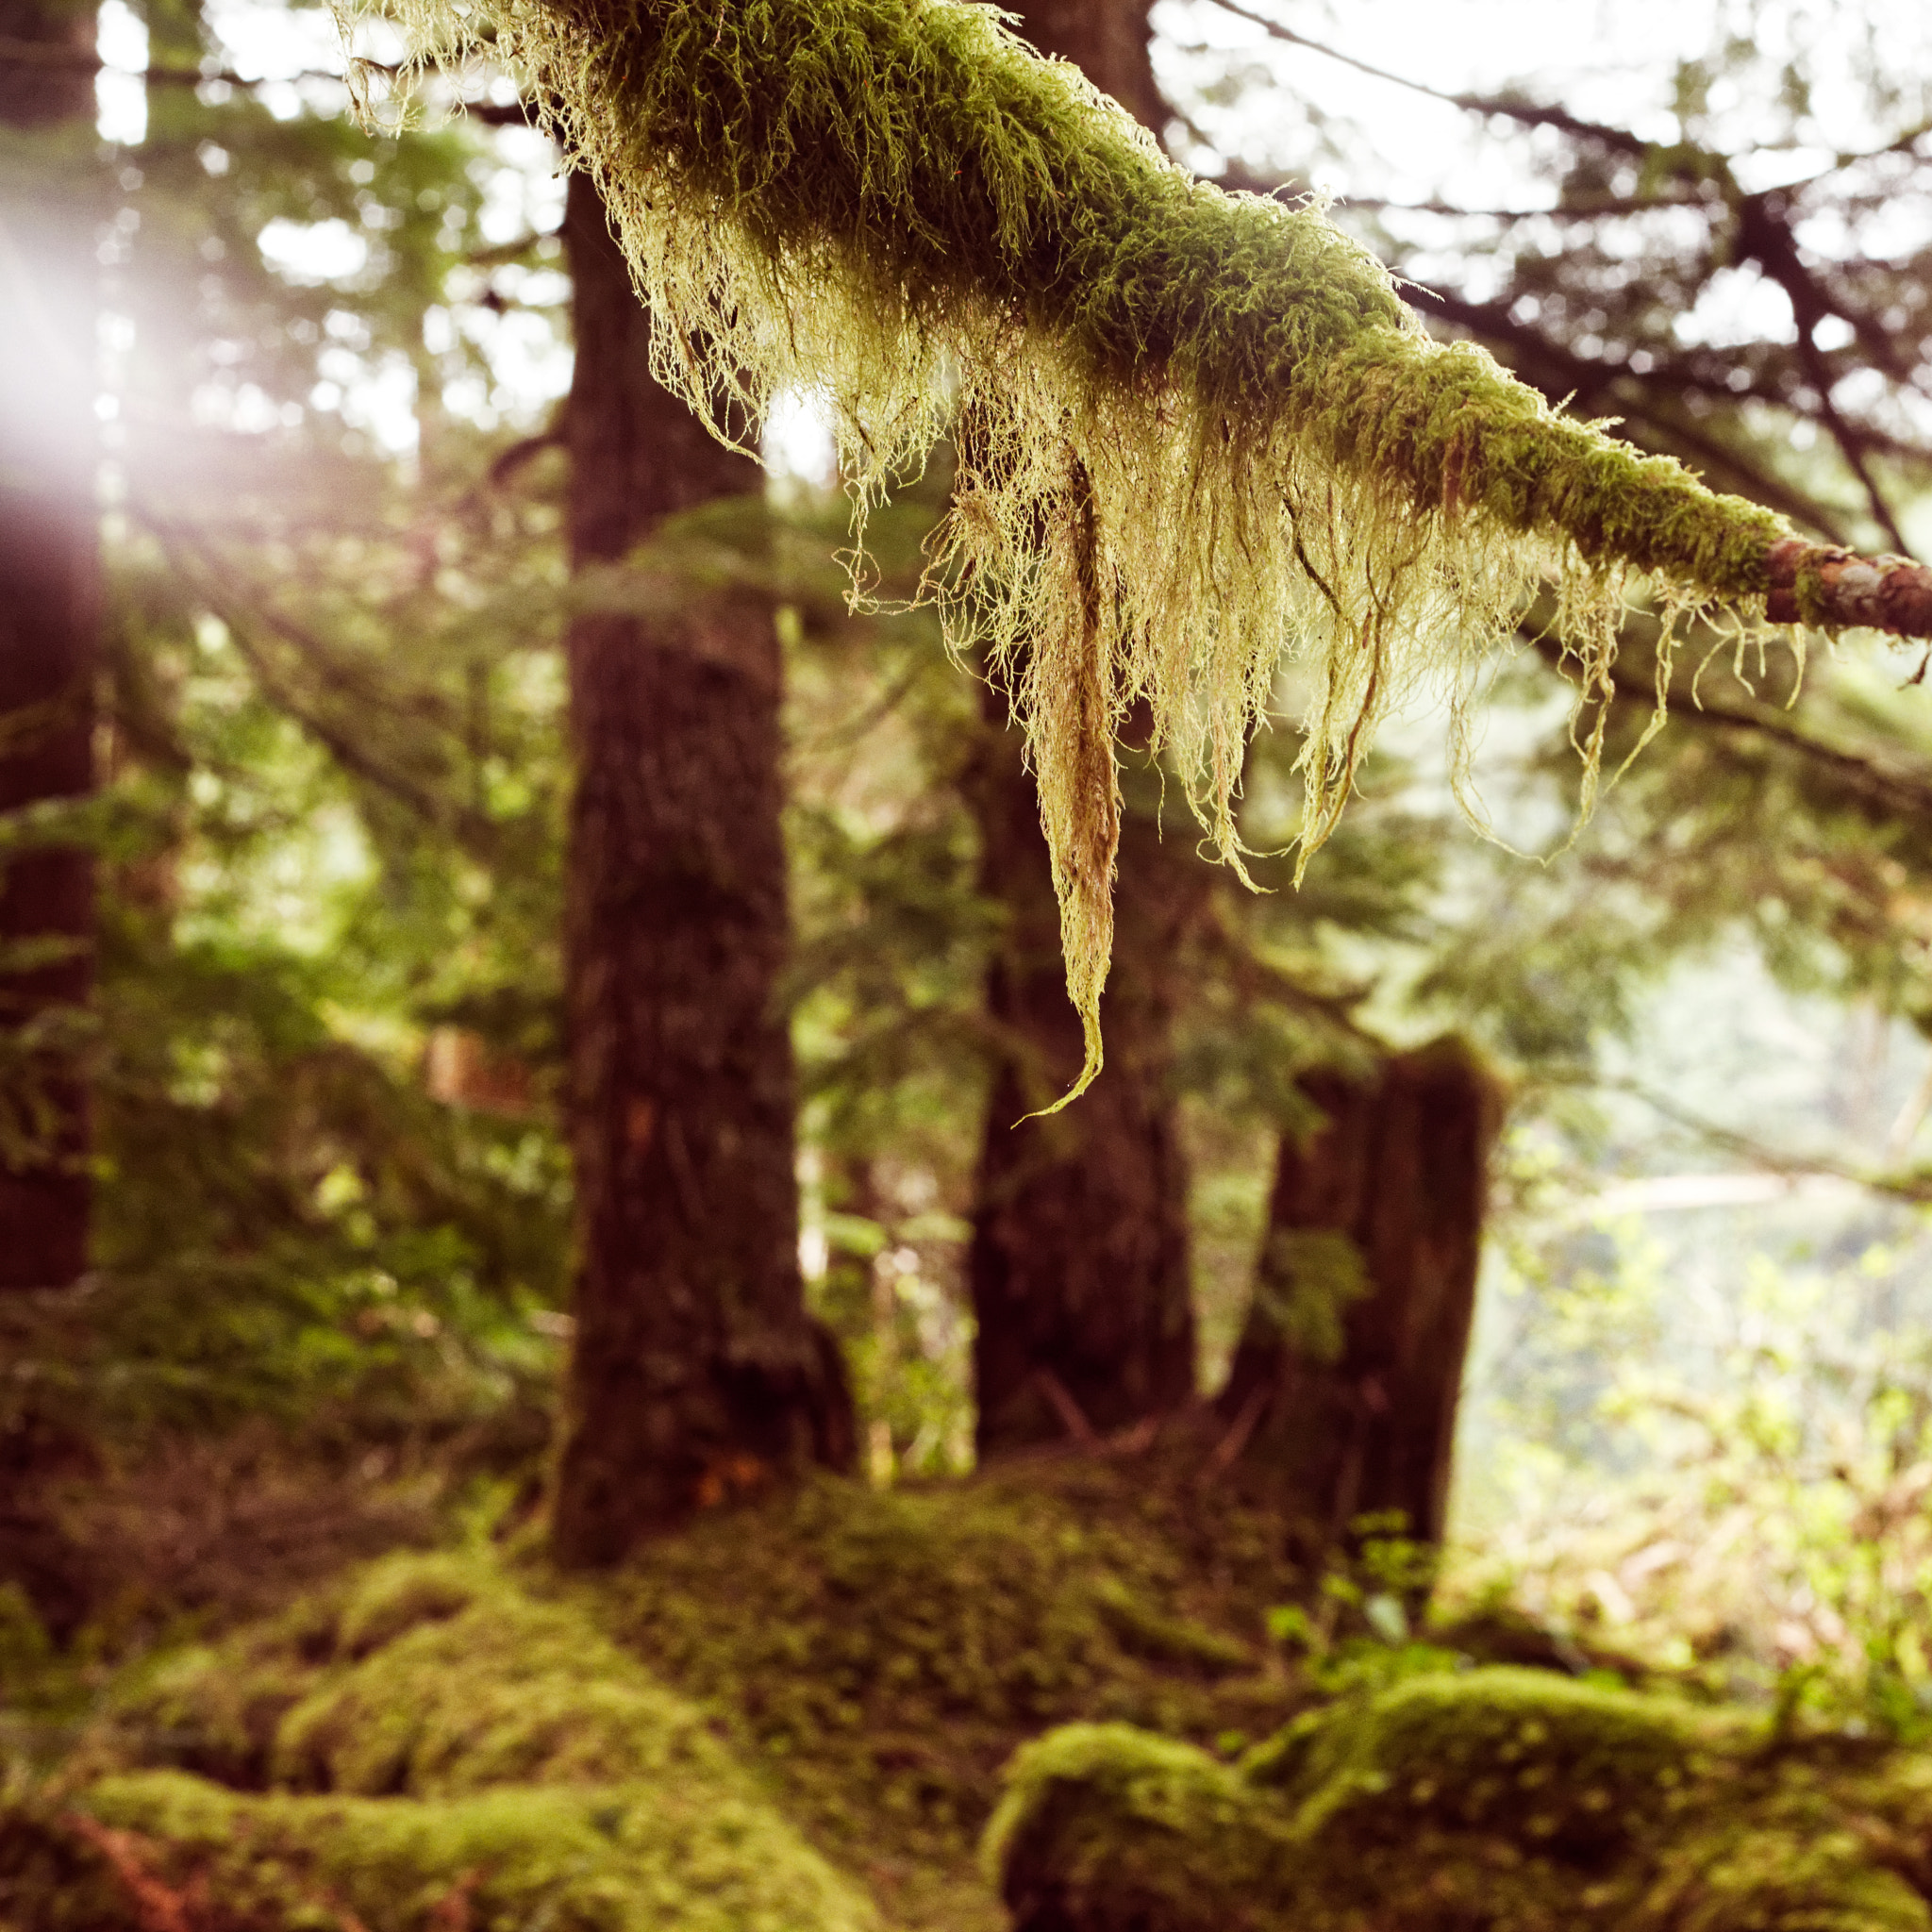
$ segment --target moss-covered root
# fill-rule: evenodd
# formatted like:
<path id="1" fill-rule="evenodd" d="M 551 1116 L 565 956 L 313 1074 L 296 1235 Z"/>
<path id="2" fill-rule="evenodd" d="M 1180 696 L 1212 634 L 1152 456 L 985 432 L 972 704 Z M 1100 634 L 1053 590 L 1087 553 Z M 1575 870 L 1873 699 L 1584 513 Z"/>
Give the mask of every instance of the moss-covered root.
<path id="1" fill-rule="evenodd" d="M 358 1925 L 368 1932 L 424 1932 L 460 1925 L 490 1932 L 541 1925 L 553 1932 L 876 1932 L 872 1909 L 754 1800 L 696 1787 L 504 1788 L 445 1802 L 239 1794 L 181 1772 L 149 1772 L 103 1779 L 57 1813 L 0 1807 L 0 1911 L 24 1932 L 159 1932 L 160 1927 L 280 1932 Z"/>
<path id="2" fill-rule="evenodd" d="M 414 1555 L 385 1559 L 354 1575 L 337 1594 L 305 1603 L 285 1618 L 217 1648 L 180 1653 L 122 1702 L 119 1717 L 128 1751 L 236 1785 L 372 1795 L 451 1796 L 502 1784 L 617 1783 L 646 1778 L 726 1783 L 739 1774 L 697 1711 L 600 1636 L 591 1619 L 573 1604 L 535 1599 L 488 1560 Z"/>
<path id="3" fill-rule="evenodd" d="M 1293 1868 L 1298 1848 L 1281 1810 L 1230 1767 L 1188 1745 L 1120 1724 L 1067 1725 L 1022 1750 L 1011 1766 L 1008 1794 L 988 1828 L 986 1857 L 1018 1932 L 1228 1932 L 1280 1924 L 1298 1897 Z"/>
<path id="4" fill-rule="evenodd" d="M 712 1734 L 702 1714 L 606 1640 L 574 1602 L 540 1600 L 486 1559 L 411 1555 L 384 1560 L 273 1624 L 214 1649 L 180 1655 L 119 1704 L 114 1740 L 94 1747 L 95 1765 L 161 1760 L 175 1768 L 68 1773 L 78 1788 L 58 1817 L 23 1800 L 0 1818 L 0 1881 L 12 1856 L 25 1907 L 0 1902 L 0 1928 L 52 1928 L 108 1886 L 144 1932 L 161 1896 L 202 1901 L 182 1926 L 272 1932 L 358 1924 L 369 1932 L 544 1926 L 555 1932 L 860 1931 L 876 1924 L 870 1903 L 817 1855 Z"/>
<path id="5" fill-rule="evenodd" d="M 1524 1671 L 1491 1670 L 1423 1679 L 1298 1723 L 1237 1766 L 1123 1726 L 1080 1726 L 1056 1733 L 1019 1756 L 988 1849 L 1020 1932 L 1193 1932 L 1235 1925 L 1325 1932 L 1395 1925 L 1421 1932 L 1928 1932 L 1932 1918 L 1899 1845 L 1916 1843 L 1926 1777 L 1897 1779 L 1766 1749 L 1751 1726 L 1669 1702 Z"/>

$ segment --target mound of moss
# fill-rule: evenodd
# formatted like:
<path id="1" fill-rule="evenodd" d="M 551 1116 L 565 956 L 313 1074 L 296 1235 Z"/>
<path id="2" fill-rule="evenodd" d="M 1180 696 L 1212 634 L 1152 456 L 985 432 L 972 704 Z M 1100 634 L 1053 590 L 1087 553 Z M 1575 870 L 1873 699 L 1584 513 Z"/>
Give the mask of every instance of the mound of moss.
<path id="1" fill-rule="evenodd" d="M 968 1484 L 878 1492 L 829 1480 L 692 1525 L 598 1589 L 611 1635 L 663 1677 L 716 1713 L 744 1748 L 778 1769 L 790 1798 L 816 1826 L 885 1854 L 971 1870 L 979 1835 L 999 1798 L 999 1772 L 1015 1748 L 1055 1724 L 1100 1717 L 1207 1741 L 1234 1730 L 1263 1737 L 1307 1699 L 1274 1662 L 1265 1634 L 1266 1608 L 1304 1587 L 1279 1557 L 1280 1525 L 1228 1498 L 1201 1494 L 1157 1463 L 1081 1461 L 985 1476 Z"/>
<path id="2" fill-rule="evenodd" d="M 1420 1677 L 1301 1718 L 1236 1764 L 1127 1725 L 1068 1725 L 1021 1752 L 988 1839 L 988 1854 L 1018 1932 L 1224 1932 L 1244 1927 L 1344 1932 L 1385 1926 L 1431 1932 L 1932 1932 L 1932 1763 L 1834 1738 L 1779 1739 L 1745 1717 L 1526 1670 L 1497 1668 Z"/>
<path id="3" fill-rule="evenodd" d="M 0 1926 L 109 1928 L 181 1924 L 266 1932 L 358 1924 L 368 1932 L 543 1926 L 550 1932 L 862 1932 L 877 1923 L 869 1899 L 815 1853 L 693 1708 L 603 1636 L 576 1599 L 540 1597 L 485 1559 L 413 1556 L 384 1560 L 271 1624 L 215 1648 L 178 1655 L 118 1702 L 111 1725 L 71 1763 L 56 1791 L 13 1790 L 0 1807 Z"/>

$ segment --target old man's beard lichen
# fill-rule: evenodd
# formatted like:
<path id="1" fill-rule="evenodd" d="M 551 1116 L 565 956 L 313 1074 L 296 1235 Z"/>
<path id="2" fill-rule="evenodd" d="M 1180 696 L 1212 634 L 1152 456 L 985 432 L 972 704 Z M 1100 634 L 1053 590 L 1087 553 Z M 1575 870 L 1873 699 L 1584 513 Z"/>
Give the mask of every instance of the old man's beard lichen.
<path id="1" fill-rule="evenodd" d="M 865 515 L 949 434 L 959 453 L 954 507 L 935 534 L 923 592 L 942 609 L 954 647 L 985 650 L 1024 724 L 1060 905 L 1070 994 L 1087 1027 L 1082 1090 L 1100 1067 L 1099 1000 L 1111 951 L 1117 729 L 1138 703 L 1218 854 L 1241 867 L 1234 807 L 1245 741 L 1266 709 L 1283 655 L 1307 666 L 1302 864 L 1334 829 L 1378 723 L 1421 684 L 1439 683 L 1449 705 L 1455 782 L 1467 806 L 1474 680 L 1512 641 L 1532 596 L 1552 597 L 1549 628 L 1577 665 L 1584 814 L 1594 797 L 1618 629 L 1633 577 L 1643 577 L 1661 613 L 1660 684 L 1686 615 L 1722 606 L 1757 625 L 1780 520 L 1556 411 L 1473 344 L 1433 342 L 1397 296 L 1387 271 L 1313 206 L 1227 193 L 1193 180 L 1070 66 L 1033 56 L 988 8 L 949 0 L 500 0 L 486 16 L 444 0 L 398 0 L 424 60 L 455 61 L 483 47 L 510 63 L 572 158 L 596 177 L 654 319 L 657 373 L 720 429 L 760 420 L 780 391 L 814 395 L 830 414 L 856 508 L 855 594 L 863 598 Z"/>

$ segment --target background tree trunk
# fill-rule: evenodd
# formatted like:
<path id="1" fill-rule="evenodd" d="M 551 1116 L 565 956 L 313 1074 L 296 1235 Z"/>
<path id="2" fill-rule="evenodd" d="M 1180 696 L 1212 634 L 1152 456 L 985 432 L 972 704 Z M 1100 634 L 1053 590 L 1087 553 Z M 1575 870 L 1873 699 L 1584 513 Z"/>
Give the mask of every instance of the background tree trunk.
<path id="1" fill-rule="evenodd" d="M 1091 1430 L 1115 1429 L 1179 1407 L 1193 1395 L 1195 1342 L 1187 1219 L 1188 1174 L 1175 1106 L 1168 1091 L 1177 946 L 1205 903 L 1208 878 L 1185 824 L 1161 841 L 1149 800 L 1128 801 L 1119 856 L 1114 966 L 1102 1009 L 1108 1064 L 1095 1087 L 1061 1115 L 1014 1124 L 1066 1091 L 1082 1064 L 1081 1028 L 1067 998 L 1055 901 L 1035 785 L 1022 764 L 1017 732 L 1007 730 L 1004 698 L 988 693 L 988 748 L 974 789 L 982 843 L 981 891 L 1005 909 L 1007 925 L 988 979 L 987 1005 L 1005 1044 L 994 1076 L 977 1177 L 968 1273 L 977 1324 L 974 1357 L 978 1449 L 983 1456 Z M 1022 32 L 1042 50 L 1073 60 L 1138 116 L 1158 128 L 1167 113 L 1152 79 L 1146 0 L 1037 0 L 1023 9 Z"/>
<path id="2" fill-rule="evenodd" d="M 1151 58 L 1151 0 L 1028 0 L 1011 10 L 1020 16 L 1020 33 L 1040 51 L 1073 61 L 1095 84 L 1158 135 L 1172 114 L 1157 85 Z"/>
<path id="3" fill-rule="evenodd" d="M 578 1202 L 576 1324 L 554 1522 L 555 1548 L 569 1562 L 610 1561 L 645 1536 L 809 1459 L 843 1466 L 854 1451 L 850 1396 L 834 1345 L 805 1313 L 798 1265 L 793 1058 L 774 992 L 788 943 L 780 752 L 780 654 L 771 612 L 760 597 L 698 596 L 675 618 L 591 610 L 574 618 L 567 637 L 576 775 L 567 867 L 572 1134 Z M 575 284 L 576 361 L 569 407 L 571 552 L 575 570 L 624 558 L 668 514 L 762 488 L 757 465 L 726 451 L 648 373 L 648 324 L 593 186 L 573 174 L 564 228 Z"/>
<path id="4" fill-rule="evenodd" d="M 92 735 L 99 604 L 93 391 L 93 207 L 72 187 L 92 175 L 16 165 L 0 198 L 0 815 L 90 793 L 93 788 Z M 93 982 L 93 860 L 87 849 L 56 845 L 26 851 L 0 864 L 0 1291 L 69 1286 L 87 1269 L 90 1191 L 88 1097 L 70 1045 L 61 1045 L 61 1015 L 86 1006 Z M 0 127 L 70 130 L 76 143 L 92 143 L 92 12 L 0 0 L 0 38 L 71 51 L 76 64 L 13 64 L 0 70 Z"/>
<path id="5" fill-rule="evenodd" d="M 1443 1531 L 1457 1408 L 1474 1302 L 1489 1158 L 1503 1115 L 1500 1086 L 1457 1041 L 1393 1057 L 1367 1079 L 1323 1071 L 1300 1083 L 1326 1118 L 1307 1141 L 1283 1136 L 1254 1304 L 1219 1407 L 1255 1464 L 1327 1541 L 1359 1515 L 1401 1510 L 1412 1538 L 1436 1542 Z"/>

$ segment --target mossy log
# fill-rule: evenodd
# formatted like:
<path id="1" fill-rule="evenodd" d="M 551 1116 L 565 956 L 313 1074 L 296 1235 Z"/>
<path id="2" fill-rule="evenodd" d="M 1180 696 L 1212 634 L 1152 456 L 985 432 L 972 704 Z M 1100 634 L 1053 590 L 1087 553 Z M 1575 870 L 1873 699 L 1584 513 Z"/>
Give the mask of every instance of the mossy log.
<path id="1" fill-rule="evenodd" d="M 1420 1932 L 1927 1932 L 1932 1761 L 1837 1739 L 1776 1740 L 1748 1718 L 1529 1671 L 1493 1669 L 1426 1676 L 1303 1719 L 1236 1765 L 1124 1725 L 1072 1725 L 1021 1753 L 987 1847 L 1018 1932 L 1343 1932 L 1392 1925 Z"/>

